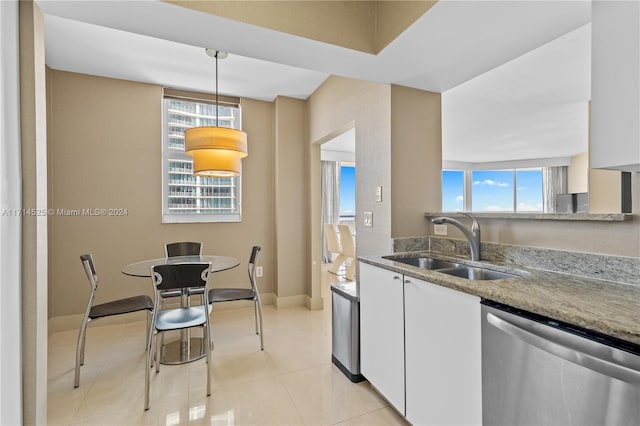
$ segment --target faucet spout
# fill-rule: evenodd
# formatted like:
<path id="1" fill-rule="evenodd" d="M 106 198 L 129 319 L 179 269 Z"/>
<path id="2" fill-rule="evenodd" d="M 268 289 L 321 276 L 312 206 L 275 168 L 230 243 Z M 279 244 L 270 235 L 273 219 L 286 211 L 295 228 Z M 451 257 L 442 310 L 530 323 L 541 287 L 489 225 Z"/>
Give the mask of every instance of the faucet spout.
<path id="1" fill-rule="evenodd" d="M 480 227 L 476 219 L 469 215 L 464 214 L 473 220 L 470 230 L 465 227 L 460 221 L 449 217 L 439 217 L 432 219 L 432 223 L 437 224 L 452 224 L 461 230 L 465 236 L 469 244 L 471 257 L 471 260 L 476 261 L 480 260 L 480 250 L 481 236 Z"/>

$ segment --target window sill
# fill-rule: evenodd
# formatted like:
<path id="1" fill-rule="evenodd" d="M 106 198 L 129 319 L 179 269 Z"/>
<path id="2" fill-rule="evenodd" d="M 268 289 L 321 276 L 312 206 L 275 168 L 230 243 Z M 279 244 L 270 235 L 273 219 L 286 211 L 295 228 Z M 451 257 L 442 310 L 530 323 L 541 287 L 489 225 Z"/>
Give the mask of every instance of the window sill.
<path id="1" fill-rule="evenodd" d="M 491 212 L 470 212 L 469 214 L 478 219 L 505 219 L 528 220 L 544 220 L 567 221 L 587 221 L 610 222 L 620 222 L 631 221 L 633 218 L 632 214 L 617 213 L 607 214 L 568 213 L 513 213 Z M 424 216 L 428 218 L 441 216 L 458 217 L 466 217 L 462 212 L 426 212 Z"/>

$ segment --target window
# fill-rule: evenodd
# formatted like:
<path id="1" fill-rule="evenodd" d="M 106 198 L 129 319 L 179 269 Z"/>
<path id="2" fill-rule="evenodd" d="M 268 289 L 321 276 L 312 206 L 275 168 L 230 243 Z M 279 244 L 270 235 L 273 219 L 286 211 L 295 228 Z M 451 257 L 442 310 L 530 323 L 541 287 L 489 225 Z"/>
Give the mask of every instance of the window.
<path id="1" fill-rule="evenodd" d="M 501 212 L 514 212 L 514 170 L 483 170 L 481 171 L 472 171 L 472 211 Z"/>
<path id="2" fill-rule="evenodd" d="M 443 170 L 442 175 L 442 210 L 446 212 L 466 211 L 464 204 L 464 172 L 456 170 Z"/>
<path id="3" fill-rule="evenodd" d="M 230 178 L 207 178 L 194 176 L 192 158 L 184 153 L 184 131 L 192 127 L 216 125 L 216 105 L 209 101 L 169 97 L 165 97 L 163 103 L 164 114 L 163 145 L 163 223 L 198 222 L 232 222 L 241 220 L 240 177 Z M 218 112 L 219 118 L 219 126 L 240 129 L 240 105 L 221 104 Z"/>
<path id="4" fill-rule="evenodd" d="M 340 222 L 354 222 L 355 218 L 355 165 L 352 163 L 340 163 L 340 178 L 339 182 L 340 204 Z"/>
<path id="5" fill-rule="evenodd" d="M 532 168 L 530 169 L 483 170 L 462 171 L 458 170 L 442 170 L 442 211 L 500 212 L 543 212 L 543 177 L 542 168 Z"/>

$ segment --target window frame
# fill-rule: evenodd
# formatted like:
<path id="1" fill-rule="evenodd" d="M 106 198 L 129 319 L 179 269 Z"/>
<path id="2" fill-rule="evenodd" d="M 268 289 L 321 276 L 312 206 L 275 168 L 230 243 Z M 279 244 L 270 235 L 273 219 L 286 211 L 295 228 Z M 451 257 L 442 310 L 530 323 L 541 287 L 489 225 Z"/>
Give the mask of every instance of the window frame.
<path id="1" fill-rule="evenodd" d="M 542 211 L 526 210 L 522 210 L 518 209 L 518 182 L 517 175 L 519 171 L 534 170 L 541 170 L 545 167 L 525 167 L 521 168 L 486 169 L 463 170 L 451 168 L 443 169 L 441 173 L 447 172 L 461 172 L 463 177 L 463 201 L 463 210 L 456 210 L 451 212 L 488 213 L 507 213 L 518 214 L 545 213 L 544 208 L 544 194 L 542 194 L 543 202 L 543 206 Z M 512 204 L 512 210 L 496 211 L 495 212 L 483 210 L 473 210 L 473 172 L 483 172 L 485 171 L 497 171 L 512 172 L 512 177 L 511 181 L 513 194 Z M 442 204 L 444 207 L 444 182 L 443 180 L 442 191 Z M 544 173 L 542 177 L 544 182 Z"/>
<path id="2" fill-rule="evenodd" d="M 226 178 L 206 178 L 195 176 L 197 188 L 203 188 L 201 180 L 208 179 L 232 179 L 235 183 L 235 191 L 234 201 L 235 211 L 231 213 L 197 213 L 181 214 L 169 211 L 170 187 L 169 177 L 171 160 L 189 163 L 193 164 L 193 159 L 185 153 L 176 150 L 169 147 L 169 121 L 168 100 L 175 100 L 215 105 L 215 100 L 207 99 L 206 95 L 198 96 L 181 96 L 164 93 L 162 99 L 162 154 L 161 158 L 162 164 L 162 223 L 233 223 L 242 222 L 242 172 L 238 177 Z M 241 130 L 242 114 L 240 102 L 234 102 L 218 101 L 219 106 L 238 108 L 236 129 Z"/>

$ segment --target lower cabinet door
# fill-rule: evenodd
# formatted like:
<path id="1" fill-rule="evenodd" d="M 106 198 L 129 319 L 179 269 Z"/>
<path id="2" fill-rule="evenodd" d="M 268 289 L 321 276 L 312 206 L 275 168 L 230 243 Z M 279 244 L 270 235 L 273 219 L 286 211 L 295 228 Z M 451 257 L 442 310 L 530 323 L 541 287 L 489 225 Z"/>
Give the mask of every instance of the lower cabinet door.
<path id="1" fill-rule="evenodd" d="M 409 277 L 405 277 L 405 333 L 406 379 L 406 417 L 413 425 L 478 425 L 482 423 L 481 372 L 481 324 L 480 301 L 478 297 Z"/>
<path id="2" fill-rule="evenodd" d="M 404 371 L 404 352 L 403 275 L 361 262 L 359 272 L 361 359 L 361 372 L 373 386 L 401 413 L 405 414 Z"/>

